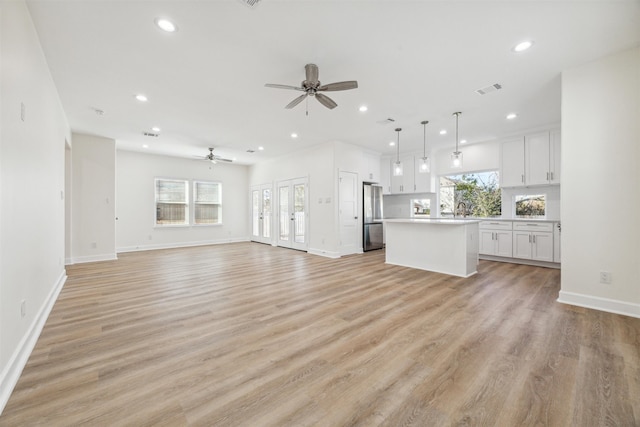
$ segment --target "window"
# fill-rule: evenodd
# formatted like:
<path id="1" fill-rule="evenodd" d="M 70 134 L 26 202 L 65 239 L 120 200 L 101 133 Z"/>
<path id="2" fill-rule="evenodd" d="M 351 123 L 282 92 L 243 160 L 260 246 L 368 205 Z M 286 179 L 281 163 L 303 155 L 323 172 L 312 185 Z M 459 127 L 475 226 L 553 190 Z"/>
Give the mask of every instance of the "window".
<path id="1" fill-rule="evenodd" d="M 412 216 L 419 218 L 426 218 L 430 216 L 431 212 L 431 199 L 411 199 L 412 212 Z"/>
<path id="2" fill-rule="evenodd" d="M 189 221 L 188 181 L 184 180 L 158 179 L 155 182 L 156 221 L 156 225 L 188 225 Z"/>
<path id="3" fill-rule="evenodd" d="M 542 194 L 535 195 L 517 195 L 514 197 L 515 205 L 515 218 L 544 218 L 546 209 L 546 195 Z"/>
<path id="4" fill-rule="evenodd" d="M 489 217 L 500 216 L 502 205 L 498 171 L 483 172 L 444 176 L 440 177 L 440 208 L 441 216 L 446 217 L 468 216 L 481 217 Z"/>
<path id="5" fill-rule="evenodd" d="M 194 210 L 194 224 L 221 224 L 221 184 L 216 182 L 193 181 L 193 188 Z"/>

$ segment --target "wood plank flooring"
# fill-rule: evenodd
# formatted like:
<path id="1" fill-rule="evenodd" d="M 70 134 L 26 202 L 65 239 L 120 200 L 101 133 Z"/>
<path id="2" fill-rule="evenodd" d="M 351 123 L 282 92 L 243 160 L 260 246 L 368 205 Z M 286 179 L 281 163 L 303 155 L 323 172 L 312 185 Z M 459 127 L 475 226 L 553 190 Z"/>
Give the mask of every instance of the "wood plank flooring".
<path id="1" fill-rule="evenodd" d="M 120 254 L 119 260 L 70 266 L 67 281 L 14 392 L 0 418 L 0 426 L 75 425 L 312 426 L 438 426 L 461 425 L 512 426 L 640 426 L 640 320 L 556 303 L 561 273 L 557 270 L 482 260 L 477 275 L 466 279 L 384 264 L 383 250 L 334 260 L 254 243 L 237 244 Z"/>

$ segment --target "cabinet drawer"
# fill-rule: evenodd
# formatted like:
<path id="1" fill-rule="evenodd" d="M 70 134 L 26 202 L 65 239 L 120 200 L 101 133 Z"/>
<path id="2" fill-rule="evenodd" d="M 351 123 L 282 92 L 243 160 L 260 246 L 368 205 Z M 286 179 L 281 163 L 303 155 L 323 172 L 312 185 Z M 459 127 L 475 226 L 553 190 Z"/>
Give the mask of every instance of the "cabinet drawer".
<path id="1" fill-rule="evenodd" d="M 502 230 L 512 230 L 512 222 L 508 221 L 481 221 L 479 225 L 480 230 L 481 229 Z"/>
<path id="2" fill-rule="evenodd" d="M 553 223 L 549 222 L 513 222 L 513 231 L 532 231 L 553 232 Z"/>

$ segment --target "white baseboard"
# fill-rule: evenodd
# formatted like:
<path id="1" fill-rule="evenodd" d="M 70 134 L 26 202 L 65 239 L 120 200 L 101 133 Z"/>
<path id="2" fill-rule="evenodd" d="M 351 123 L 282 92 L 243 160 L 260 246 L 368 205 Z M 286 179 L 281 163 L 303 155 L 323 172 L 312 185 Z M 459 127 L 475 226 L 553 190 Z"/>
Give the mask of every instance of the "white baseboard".
<path id="1" fill-rule="evenodd" d="M 85 256 L 80 256 L 71 258 L 71 262 L 66 264 L 67 265 L 93 262 L 106 261 L 117 260 L 117 255 L 114 253 L 110 253 L 108 254 L 104 254 Z"/>
<path id="2" fill-rule="evenodd" d="M 63 270 L 56 283 L 33 320 L 29 328 L 13 353 L 7 365 L 0 375 L 0 415 L 8 401 L 15 386 L 30 356 L 49 315 L 67 279 L 66 271 Z"/>
<path id="3" fill-rule="evenodd" d="M 623 301 L 569 292 L 564 291 L 560 291 L 557 301 L 561 303 L 588 308 L 633 317 L 640 318 L 640 304 L 631 303 Z"/>
<path id="4" fill-rule="evenodd" d="M 315 255 L 322 256 L 334 259 L 340 258 L 341 256 L 339 252 L 322 250 L 320 249 L 315 249 L 311 248 L 306 251 L 310 254 Z"/>
<path id="5" fill-rule="evenodd" d="M 479 254 L 479 259 L 484 260 L 503 262 L 535 266 L 544 267 L 550 268 L 561 269 L 561 264 L 559 263 L 549 262 L 508 257 L 503 257 L 483 254 Z"/>
<path id="6" fill-rule="evenodd" d="M 123 253 L 130 252 L 154 250 L 169 249 L 185 247 L 191 247 L 213 245 L 220 244 L 244 242 L 248 242 L 250 241 L 248 237 L 241 237 L 239 238 L 232 238 L 201 241 L 187 242 L 178 242 L 158 244 L 153 244 L 124 247 L 120 247 L 116 249 L 116 253 Z"/>

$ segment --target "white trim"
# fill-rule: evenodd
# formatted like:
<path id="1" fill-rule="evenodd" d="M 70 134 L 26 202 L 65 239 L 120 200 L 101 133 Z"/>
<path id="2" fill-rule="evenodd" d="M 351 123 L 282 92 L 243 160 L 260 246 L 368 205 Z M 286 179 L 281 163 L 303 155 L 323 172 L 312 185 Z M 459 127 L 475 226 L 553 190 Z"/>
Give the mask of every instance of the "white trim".
<path id="1" fill-rule="evenodd" d="M 113 254 L 108 254 L 90 255 L 86 256 L 74 257 L 71 259 L 71 263 L 67 264 L 68 265 L 84 263 L 104 261 L 117 260 L 117 256 L 114 252 Z"/>
<path id="2" fill-rule="evenodd" d="M 633 303 L 588 295 L 564 291 L 560 291 L 557 301 L 561 303 L 588 308 L 623 315 L 640 318 L 640 304 Z"/>
<path id="3" fill-rule="evenodd" d="M 339 252 L 322 250 L 323 249 L 310 249 L 307 251 L 309 254 L 326 257 L 334 259 L 340 258 L 341 256 Z"/>
<path id="4" fill-rule="evenodd" d="M 10 397 L 13 390 L 30 356 L 48 317 L 67 279 L 66 270 L 63 269 L 55 285 L 45 300 L 26 333 L 21 340 L 11 357 L 5 368 L 0 375 L 0 414 L 1 414 Z"/>
<path id="5" fill-rule="evenodd" d="M 243 242 L 248 242 L 251 240 L 247 237 L 242 237 L 240 238 L 233 238 L 212 240 L 185 242 L 176 242 L 164 244 L 141 245 L 137 246 L 121 247 L 116 249 L 117 253 L 121 253 L 142 251 L 166 249 L 212 245 Z"/>

